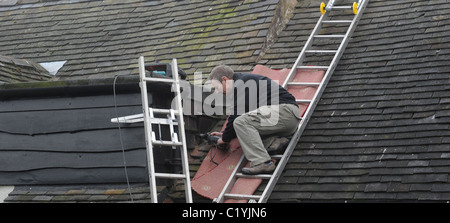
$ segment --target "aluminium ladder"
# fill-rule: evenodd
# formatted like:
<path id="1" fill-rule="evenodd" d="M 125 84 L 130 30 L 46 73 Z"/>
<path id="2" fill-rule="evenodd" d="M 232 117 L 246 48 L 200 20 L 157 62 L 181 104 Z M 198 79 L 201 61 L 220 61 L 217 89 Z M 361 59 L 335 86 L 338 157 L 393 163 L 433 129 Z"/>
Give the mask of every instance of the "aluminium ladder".
<path id="1" fill-rule="evenodd" d="M 171 64 L 172 68 L 172 79 L 148 77 L 146 77 L 145 72 L 144 56 L 139 56 L 139 67 L 140 83 L 142 102 L 142 107 L 143 113 L 141 114 L 120 117 L 111 119 L 111 122 L 128 123 L 133 123 L 144 122 L 146 144 L 147 160 L 151 198 L 152 203 L 157 203 L 156 178 L 177 179 L 181 179 L 184 181 L 186 200 L 187 203 L 192 203 L 192 195 L 189 170 L 185 131 L 180 89 L 180 81 L 178 75 L 177 59 L 173 59 Z M 170 146 L 174 149 L 181 147 L 182 174 L 168 173 L 155 173 L 153 150 L 154 145 L 165 146 Z M 164 109 L 150 108 L 148 101 L 147 82 L 155 82 L 172 83 L 172 89 L 175 90 L 175 97 L 174 97 L 176 108 Z M 171 141 L 162 140 L 161 135 L 157 140 L 155 132 L 152 129 L 152 124 L 163 125 L 169 125 Z M 167 115 L 167 118 L 155 118 L 155 114 Z M 178 133 L 175 133 L 174 126 L 178 126 Z M 161 134 L 161 127 L 159 132 Z"/>
<path id="2" fill-rule="evenodd" d="M 245 175 L 238 172 L 246 165 L 244 154 L 241 158 L 232 173 L 219 196 L 213 200 L 217 203 L 223 203 L 226 199 L 247 200 L 251 202 L 266 203 L 275 185 L 282 173 L 289 159 L 317 104 L 347 45 L 352 34 L 356 27 L 369 0 L 360 0 L 352 6 L 335 6 L 335 0 L 330 0 L 326 7 L 322 2 L 320 9 L 322 15 L 318 21 L 285 81 L 282 85 L 286 89 L 290 86 L 307 86 L 318 87 L 312 100 L 295 99 L 300 104 L 305 103 L 309 104 L 299 124 L 297 129 L 283 154 L 272 156 L 273 159 L 279 159 L 276 169 L 273 174 Z M 241 177 L 250 178 L 256 178 L 269 180 L 261 195 L 253 195 L 233 194 L 229 193 L 233 187 L 236 180 Z M 321 83 L 311 83 L 293 82 L 294 77 L 297 73 L 297 69 L 314 70 L 322 70 L 326 71 Z M 334 55 L 330 64 L 326 66 L 319 66 L 303 65 L 307 54 L 330 54 Z M 337 50 L 311 50 L 314 39 L 338 39 L 343 38 Z M 349 24 L 345 35 L 319 35 L 323 24 Z M 352 20 L 328 20 L 329 14 L 332 10 L 351 10 L 352 8 L 355 15 Z"/>

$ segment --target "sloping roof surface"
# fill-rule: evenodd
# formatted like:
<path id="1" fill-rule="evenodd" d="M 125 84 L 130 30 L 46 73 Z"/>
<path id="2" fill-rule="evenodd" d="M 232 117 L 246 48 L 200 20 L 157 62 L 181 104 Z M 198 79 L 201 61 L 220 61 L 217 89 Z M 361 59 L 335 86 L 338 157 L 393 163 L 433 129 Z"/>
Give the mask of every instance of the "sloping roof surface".
<path id="1" fill-rule="evenodd" d="M 30 59 L 36 62 L 68 61 L 58 73 L 58 78 L 81 78 L 85 75 L 92 77 L 112 76 L 118 74 L 137 74 L 137 57 L 144 54 L 147 62 L 169 62 L 173 58 L 177 58 L 180 66 L 190 75 L 197 71 L 207 74 L 216 65 L 223 62 L 234 66 L 236 70 L 250 71 L 258 55 L 258 51 L 264 42 L 278 0 L 259 1 L 255 0 L 237 0 L 221 1 L 200 0 L 178 1 L 174 0 L 166 1 L 159 0 L 145 1 L 141 0 L 107 1 L 63 0 L 65 1 L 16 1 L 0 8 L 0 25 L 2 29 L 0 54 Z"/>
<path id="2" fill-rule="evenodd" d="M 330 82 L 269 201 L 450 201 L 450 86 L 449 82 L 450 58 L 450 3 L 446 0 L 423 1 L 417 0 L 389 1 L 371 0 Z M 196 71 L 209 72 L 213 66 L 223 62 L 233 66 L 237 71 L 251 71 L 263 45 L 278 1 L 243 0 L 239 1 L 211 1 L 203 0 L 181 1 L 145 1 L 137 0 L 115 1 L 54 1 L 22 0 L 0 7 L 0 25 L 2 29 L 0 54 L 29 59 L 37 62 L 68 61 L 58 73 L 60 78 L 76 78 L 97 77 L 136 73 L 138 55 L 143 54 L 150 61 L 178 58 L 180 66 L 190 74 Z M 320 15 L 318 8 L 320 1 L 299 0 L 294 15 L 276 41 L 258 62 L 274 68 L 290 68 Z"/>
<path id="3" fill-rule="evenodd" d="M 129 189 L 126 185 L 119 184 L 111 185 L 99 184 L 101 185 L 72 185 L 50 186 L 16 186 L 14 189 L 5 200 L 6 203 L 20 203 L 24 202 L 31 203 L 70 203 L 79 202 L 92 203 L 99 202 L 106 203 L 110 202 L 114 203 L 121 202 L 133 202 L 137 203 L 150 202 L 149 185 L 141 184 L 131 184 Z"/>
<path id="4" fill-rule="evenodd" d="M 284 173 L 271 197 L 272 201 L 390 201 L 450 201 L 450 72 L 450 18 L 448 14 L 450 3 L 444 0 L 430 1 L 407 0 L 403 1 L 389 1 L 371 0 L 349 44 L 288 164 Z M 318 17 L 318 3 L 313 1 L 298 3 L 295 15 L 288 24 L 276 45 L 267 54 L 267 64 L 281 68 L 286 63 L 293 64 L 295 57 L 289 55 L 299 52 Z M 299 42 L 290 43 L 294 39 Z"/>
<path id="5" fill-rule="evenodd" d="M 17 59 L 12 57 L 4 56 L 0 55 L 0 83 L 24 82 L 25 81 L 39 81 L 48 80 L 52 78 L 52 77 L 43 67 L 36 63 L 23 59 Z"/>

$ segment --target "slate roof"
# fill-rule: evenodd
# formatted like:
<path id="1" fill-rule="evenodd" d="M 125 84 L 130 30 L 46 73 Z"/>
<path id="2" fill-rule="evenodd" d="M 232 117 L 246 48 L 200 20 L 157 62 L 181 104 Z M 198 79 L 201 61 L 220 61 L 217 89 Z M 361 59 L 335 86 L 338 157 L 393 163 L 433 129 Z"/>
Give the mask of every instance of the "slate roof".
<path id="1" fill-rule="evenodd" d="M 38 64 L 28 60 L 22 59 L 17 59 L 12 57 L 4 56 L 0 55 L 0 83 L 24 82 L 27 81 L 39 81 L 50 80 L 52 77 L 43 67 Z"/>
<path id="2" fill-rule="evenodd" d="M 338 66 L 269 201 L 274 202 L 331 201 L 448 201 L 450 197 L 450 95 L 449 74 L 450 31 L 449 2 L 445 0 L 426 1 L 414 0 L 392 1 L 371 0 Z M 22 0 L 0 7 L 0 24 L 2 28 L 0 39 L 0 54 L 42 62 L 68 60 L 56 77 L 61 78 L 87 78 L 136 73 L 138 54 L 144 54 L 150 62 L 156 59 L 163 61 L 177 56 L 181 67 L 191 74 L 196 71 L 209 72 L 211 68 L 221 62 L 229 64 L 237 71 L 251 71 L 256 62 L 276 69 L 291 67 L 320 15 L 318 11 L 319 1 L 299 0 L 292 18 L 271 47 L 258 62 L 257 58 L 264 43 L 277 1 L 244 0 L 240 1 L 142 1 L 138 0 L 116 1 L 93 1 L 73 0 L 54 1 Z M 329 27 L 325 32 L 339 31 Z"/>
<path id="3" fill-rule="evenodd" d="M 75 203 L 77 202 L 92 203 L 100 202 L 105 203 L 115 203 L 119 202 L 123 203 L 132 202 L 139 203 L 150 202 L 149 185 L 141 184 L 132 184 L 129 191 L 127 185 L 119 184 L 113 185 L 104 184 L 106 185 L 77 185 L 53 186 L 43 186 L 39 185 L 35 186 L 21 186 L 15 187 L 13 191 L 9 195 L 4 202 L 11 203 L 19 203 L 23 202 L 32 203 Z"/>
<path id="4" fill-rule="evenodd" d="M 444 0 L 430 1 L 407 0 L 403 1 L 389 1 L 371 0 L 351 40 L 286 168 L 271 197 L 271 201 L 408 201 L 450 201 L 450 78 L 450 18 L 448 14 L 450 3 Z M 282 68 L 287 64 L 293 64 L 295 57 L 290 55 L 299 52 L 319 15 L 316 8 L 319 3 L 312 1 L 303 1 L 298 4 L 295 14 L 271 51 L 267 52 L 267 65 Z"/>
<path id="5" fill-rule="evenodd" d="M 208 0 L 168 1 L 155 0 L 151 1 L 135 0 L 117 1 L 83 0 L 39 1 L 15 1 L 0 8 L 0 25 L 2 29 L 0 54 L 29 59 L 36 62 L 67 61 L 58 73 L 57 78 L 76 78 L 113 76 L 117 74 L 137 74 L 137 57 L 144 54 L 147 62 L 170 62 L 172 58 L 177 58 L 179 65 L 190 75 L 197 71 L 207 74 L 217 64 L 223 62 L 233 65 L 240 71 L 250 71 L 258 55 L 258 51 L 264 42 L 278 0 L 269 0 L 265 1 L 251 0 L 212 1 Z"/>

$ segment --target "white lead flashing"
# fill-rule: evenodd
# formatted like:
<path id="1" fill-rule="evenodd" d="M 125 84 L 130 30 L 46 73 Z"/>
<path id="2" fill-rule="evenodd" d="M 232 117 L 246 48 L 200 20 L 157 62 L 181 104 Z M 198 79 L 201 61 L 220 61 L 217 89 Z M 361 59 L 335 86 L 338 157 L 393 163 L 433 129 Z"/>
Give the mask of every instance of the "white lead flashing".
<path id="1" fill-rule="evenodd" d="M 14 189 L 14 186 L 0 186 L 0 203 L 3 203 L 4 201 L 8 196 Z"/>
<path id="2" fill-rule="evenodd" d="M 48 71 L 49 73 L 50 74 L 54 76 L 59 70 L 67 61 L 57 61 L 53 62 L 49 62 L 39 63 L 42 67 Z"/>

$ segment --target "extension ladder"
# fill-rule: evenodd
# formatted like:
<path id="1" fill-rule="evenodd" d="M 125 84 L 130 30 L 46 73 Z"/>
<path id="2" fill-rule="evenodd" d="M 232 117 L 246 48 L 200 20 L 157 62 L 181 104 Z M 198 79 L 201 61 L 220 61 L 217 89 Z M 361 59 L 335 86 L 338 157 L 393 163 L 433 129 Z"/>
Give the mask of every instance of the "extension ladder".
<path id="1" fill-rule="evenodd" d="M 288 161 L 318 102 L 349 41 L 350 37 L 355 29 L 369 1 L 370 0 L 359 0 L 359 3 L 354 2 L 353 6 L 335 6 L 335 0 L 331 0 L 325 7 L 325 3 L 322 3 L 320 9 L 322 15 L 318 21 L 286 79 L 282 85 L 286 89 L 290 86 L 301 86 L 318 87 L 312 100 L 308 100 L 296 98 L 297 103 L 302 104 L 309 104 L 299 124 L 297 129 L 283 154 L 272 156 L 273 159 L 279 159 L 276 169 L 273 174 L 245 175 L 239 172 L 246 164 L 244 155 L 242 156 L 232 173 L 219 196 L 213 200 L 217 203 L 222 203 L 227 199 L 248 200 L 251 202 L 266 203 L 275 185 L 282 173 Z M 269 180 L 261 195 L 253 195 L 233 194 L 229 193 L 239 177 L 252 178 L 257 178 Z M 292 81 L 297 73 L 297 69 L 302 70 L 322 70 L 326 71 L 321 83 L 305 83 Z M 304 63 L 307 54 L 329 54 L 334 55 L 330 64 L 325 66 L 310 65 Z M 342 39 L 337 50 L 323 50 L 311 49 L 315 39 Z M 345 35 L 319 35 L 323 24 L 349 24 Z M 347 10 L 352 8 L 354 15 L 352 20 L 329 20 L 329 13 L 333 10 Z"/>
<path id="2" fill-rule="evenodd" d="M 151 198 L 152 203 L 157 203 L 156 178 L 177 179 L 181 179 L 184 181 L 186 200 L 187 203 L 192 203 L 192 196 L 189 170 L 185 131 L 180 89 L 180 83 L 178 73 L 177 60 L 173 59 L 171 64 L 172 68 L 172 79 L 146 77 L 144 58 L 142 55 L 139 59 L 139 67 L 140 83 L 142 102 L 142 107 L 143 113 L 141 114 L 120 117 L 111 119 L 111 122 L 130 123 L 144 122 L 146 144 L 147 160 Z M 168 146 L 174 149 L 181 146 L 182 174 L 168 173 L 155 173 L 153 150 L 154 145 L 161 146 Z M 173 88 L 175 91 L 175 97 L 174 97 L 176 108 L 166 109 L 158 109 L 149 107 L 147 87 L 147 82 L 156 82 L 171 83 Z M 152 125 L 169 125 L 171 141 L 162 140 L 160 135 L 158 140 L 155 133 L 152 129 Z M 155 114 L 159 114 L 166 115 L 167 118 L 155 118 Z M 175 126 L 178 126 L 178 134 L 175 130 Z"/>

